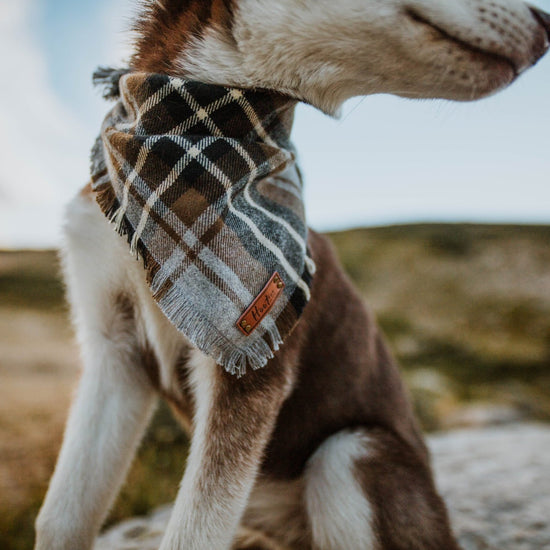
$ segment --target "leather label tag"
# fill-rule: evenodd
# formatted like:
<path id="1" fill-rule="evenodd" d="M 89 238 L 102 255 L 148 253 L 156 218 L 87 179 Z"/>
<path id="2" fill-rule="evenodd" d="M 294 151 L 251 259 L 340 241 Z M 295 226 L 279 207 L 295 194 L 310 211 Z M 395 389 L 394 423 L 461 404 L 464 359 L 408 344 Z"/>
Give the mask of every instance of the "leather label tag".
<path id="1" fill-rule="evenodd" d="M 252 303 L 238 320 L 237 325 L 240 331 L 246 335 L 250 335 L 269 312 L 285 288 L 285 283 L 276 271 L 266 285 Z"/>

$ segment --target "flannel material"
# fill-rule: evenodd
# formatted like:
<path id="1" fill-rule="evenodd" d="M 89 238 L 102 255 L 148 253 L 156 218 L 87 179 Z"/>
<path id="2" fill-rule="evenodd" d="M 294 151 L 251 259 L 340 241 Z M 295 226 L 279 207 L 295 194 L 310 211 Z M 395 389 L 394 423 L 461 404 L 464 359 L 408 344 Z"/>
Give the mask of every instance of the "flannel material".
<path id="1" fill-rule="evenodd" d="M 308 253 L 301 180 L 289 136 L 296 102 L 273 92 L 243 90 L 203 84 L 163 75 L 143 73 L 114 74 L 112 85 L 120 99 L 107 116 L 92 154 L 92 183 L 100 207 L 119 233 L 127 236 L 131 251 L 143 259 L 152 296 L 168 319 L 195 345 L 231 373 L 243 375 L 248 367 L 263 367 L 296 324 L 310 296 L 310 286 L 315 267 Z M 285 286 L 256 326 L 239 326 L 239 320 L 276 272 Z"/>

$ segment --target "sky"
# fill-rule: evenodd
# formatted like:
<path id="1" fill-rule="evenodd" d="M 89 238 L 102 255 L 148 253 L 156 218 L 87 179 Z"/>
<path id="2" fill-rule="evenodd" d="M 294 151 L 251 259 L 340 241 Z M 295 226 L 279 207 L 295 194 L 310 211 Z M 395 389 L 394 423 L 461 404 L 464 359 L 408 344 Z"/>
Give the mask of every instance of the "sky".
<path id="1" fill-rule="evenodd" d="M 348 101 L 339 120 L 330 119 L 310 107 L 299 106 L 293 135 L 305 176 L 306 209 L 310 226 L 322 231 L 361 226 L 430 221 L 521 223 L 550 223 L 550 55 L 506 91 L 480 102 L 463 104 L 441 101 L 411 101 L 388 96 L 374 96 Z M 58 246 L 64 206 L 87 181 L 89 151 L 109 106 L 91 86 L 91 74 L 97 65 L 122 64 L 129 54 L 128 31 L 137 1 L 129 0 L 0 0 L 0 61 L 3 75 L 0 89 L 0 248 Z M 550 0 L 539 0 L 536 4 L 550 12 Z"/>

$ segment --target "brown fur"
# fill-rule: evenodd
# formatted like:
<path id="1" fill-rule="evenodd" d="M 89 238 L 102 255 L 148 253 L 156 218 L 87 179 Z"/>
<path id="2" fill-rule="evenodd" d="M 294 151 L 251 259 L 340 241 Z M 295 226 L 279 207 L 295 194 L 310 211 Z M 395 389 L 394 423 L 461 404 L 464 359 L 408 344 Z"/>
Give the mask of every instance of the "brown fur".
<path id="1" fill-rule="evenodd" d="M 278 544 L 264 535 L 263 533 L 244 527 L 240 528 L 233 546 L 233 550 L 289 550 L 289 549 Z"/>
<path id="2" fill-rule="evenodd" d="M 279 364 L 294 363 L 297 367 L 297 383 L 292 394 L 282 407 L 273 439 L 267 449 L 263 469 L 267 473 L 285 479 L 300 475 L 307 459 L 323 440 L 344 428 L 358 426 L 383 426 L 411 445 L 425 460 L 427 456 L 397 369 L 372 317 L 365 309 L 359 296 L 342 270 L 326 237 L 310 231 L 309 244 L 318 267 L 312 289 L 312 298 L 299 325 L 275 359 Z"/>
<path id="3" fill-rule="evenodd" d="M 414 550 L 426 550 L 459 549 L 450 532 L 449 522 L 442 499 L 437 493 L 429 465 L 410 447 L 394 435 L 384 430 L 373 429 L 367 432 L 371 445 L 369 456 L 356 462 L 356 471 L 363 488 L 371 501 L 375 512 L 375 523 L 381 547 L 385 550 L 401 549 Z"/>
<path id="4" fill-rule="evenodd" d="M 160 73 L 170 73 L 174 71 L 174 62 L 192 38 L 200 37 L 206 28 L 212 26 L 230 30 L 233 7 L 233 0 L 160 0 L 149 3 L 135 26 L 138 37 L 135 45 L 136 52 L 132 59 L 132 66 L 139 70 Z"/>
<path id="5" fill-rule="evenodd" d="M 365 309 L 359 296 L 344 273 L 327 238 L 310 230 L 308 244 L 318 269 L 312 287 L 312 297 L 298 326 L 267 366 L 238 379 L 219 368 L 215 371 L 214 394 L 201 487 L 206 496 L 217 488 L 213 483 L 236 476 L 248 464 L 261 463 L 259 483 L 243 520 L 243 528 L 248 535 L 235 541 L 235 548 L 308 550 L 313 545 L 303 504 L 303 476 L 308 461 L 318 447 L 329 437 L 343 430 L 361 429 L 373 446 L 368 456 L 356 462 L 357 480 L 364 490 L 373 509 L 376 532 L 383 550 L 453 550 L 458 548 L 452 536 L 445 507 L 434 486 L 428 455 L 397 368 L 372 317 Z M 161 388 L 158 362 L 151 345 L 141 347 L 141 363 L 151 383 L 173 408 L 183 427 L 192 435 L 195 404 L 187 367 L 189 349 L 184 346 L 174 367 L 177 381 L 176 388 Z M 135 333 L 134 302 L 128 294 L 119 293 L 113 297 L 116 323 Z M 85 196 L 93 201 L 93 195 L 84 190 Z M 265 501 L 270 502 L 271 511 L 265 509 Z M 212 470 L 218 471 L 214 480 L 210 475 Z"/>
<path id="6" fill-rule="evenodd" d="M 288 550 L 309 550 L 312 544 L 308 517 L 304 505 L 305 496 L 304 494 L 305 482 L 303 478 L 290 481 L 279 481 L 271 479 L 266 476 L 261 476 L 258 481 L 250 498 L 246 512 L 242 522 L 245 526 L 261 531 L 267 536 L 276 541 Z"/>
<path id="7" fill-rule="evenodd" d="M 94 192 L 93 192 L 91 183 L 89 183 L 81 189 L 80 194 L 84 197 L 88 197 L 93 199 L 94 195 Z"/>

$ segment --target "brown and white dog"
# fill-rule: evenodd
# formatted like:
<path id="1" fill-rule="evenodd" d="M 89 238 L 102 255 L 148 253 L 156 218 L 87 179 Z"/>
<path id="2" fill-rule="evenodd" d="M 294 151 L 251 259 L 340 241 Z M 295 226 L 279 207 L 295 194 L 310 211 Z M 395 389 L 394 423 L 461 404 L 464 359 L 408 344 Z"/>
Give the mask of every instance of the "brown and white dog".
<path id="1" fill-rule="evenodd" d="M 65 273 L 84 361 L 82 378 L 69 418 L 59 460 L 37 523 L 37 550 L 89 550 L 123 480 L 159 395 L 171 402 L 193 439 L 187 467 L 160 550 L 218 550 L 232 548 L 346 550 L 457 550 L 443 503 L 434 486 L 429 458 L 396 366 L 371 316 L 365 310 L 324 237 L 310 231 L 309 242 L 317 267 L 311 300 L 296 330 L 266 367 L 237 379 L 190 345 L 154 305 L 141 268 L 102 215 L 88 187 L 72 203 L 66 224 Z M 505 87 L 543 55 L 549 45 L 550 17 L 516 0 L 160 0 L 148 3 L 137 25 L 138 35 L 132 68 L 167 73 L 209 83 L 273 89 L 308 102 L 328 113 L 335 113 L 344 100 L 357 95 L 388 93 L 414 98 L 478 99 Z"/>

